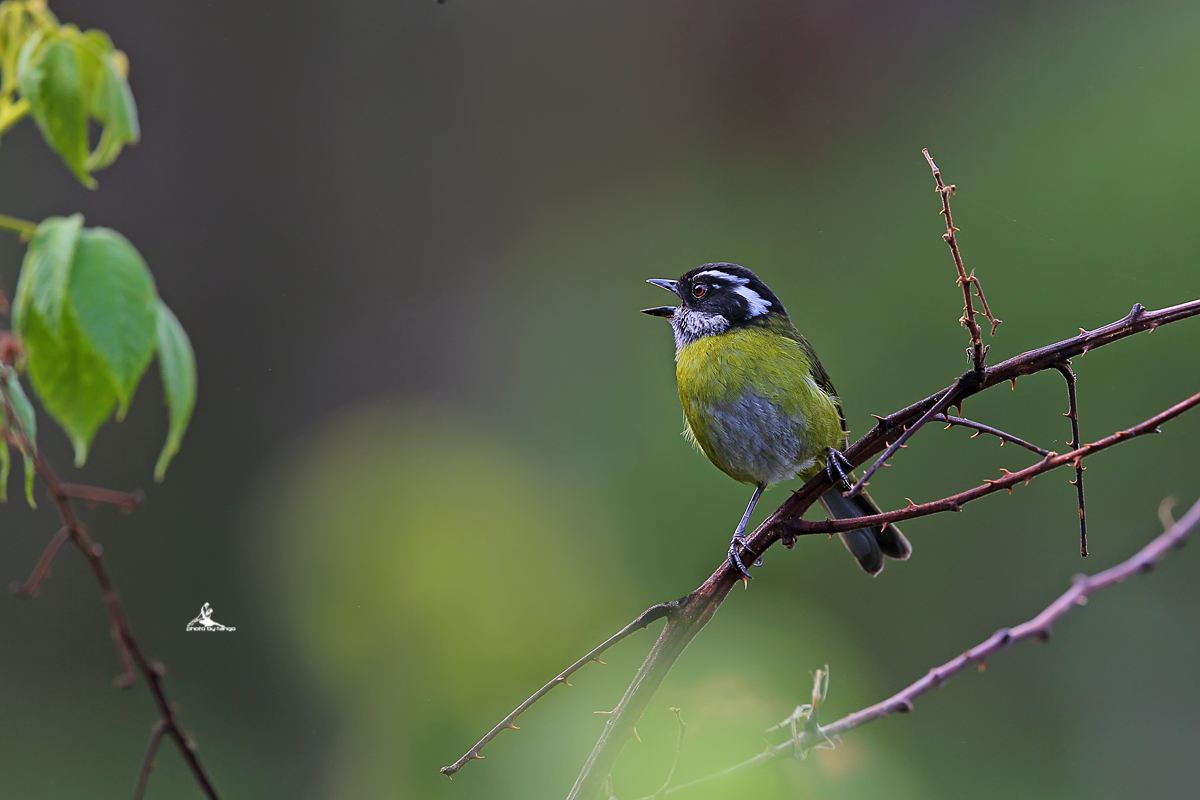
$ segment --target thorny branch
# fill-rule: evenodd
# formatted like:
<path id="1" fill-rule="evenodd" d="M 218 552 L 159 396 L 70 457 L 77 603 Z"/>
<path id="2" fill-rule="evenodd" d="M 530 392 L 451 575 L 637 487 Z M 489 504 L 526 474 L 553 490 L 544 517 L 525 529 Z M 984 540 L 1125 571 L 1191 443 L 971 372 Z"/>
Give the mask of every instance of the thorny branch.
<path id="1" fill-rule="evenodd" d="M 933 419 L 939 421 L 946 422 L 946 429 L 957 426 L 969 428 L 977 431 L 969 437 L 973 439 L 983 434 L 987 434 L 997 437 L 1000 441 L 1001 448 L 1007 441 L 1042 456 L 1049 454 L 1048 450 L 1000 429 L 966 418 L 944 414 L 937 414 Z M 1076 442 L 1073 447 L 1079 446 Z"/>
<path id="2" fill-rule="evenodd" d="M 1069 362 L 1063 362 L 1056 367 L 1066 381 L 1069 407 L 1064 414 L 1071 422 L 1072 438 L 1069 446 L 1073 449 L 1078 448 L 1080 444 L 1079 422 L 1076 383 L 1076 375 Z M 1071 483 L 1076 487 L 1080 528 L 1080 556 L 1088 557 L 1088 546 L 1086 512 L 1084 485 L 1084 466 L 1081 459 L 1076 459 L 1075 464 L 1075 478 Z"/>
<path id="3" fill-rule="evenodd" d="M 987 318 L 991 326 L 990 335 L 994 336 L 1002 321 L 994 316 L 986 299 L 980 281 L 973 271 L 967 273 L 955 235 L 959 229 L 954 225 L 949 198 L 956 192 L 956 185 L 944 183 L 940 169 L 934 161 L 927 148 L 923 148 L 922 153 L 931 170 L 935 183 L 935 191 L 941 199 L 941 213 L 946 223 L 946 233 L 942 235 L 951 252 L 958 275 L 957 282 L 963 292 L 964 308 L 961 324 L 968 329 L 970 336 L 969 354 L 976 372 L 982 372 L 988 348 L 983 345 L 981 329 L 976 320 L 971 291 L 973 287 L 980 304 L 982 314 Z"/>
<path id="4" fill-rule="evenodd" d="M 827 743 L 835 737 L 892 714 L 911 712 L 917 699 L 973 665 L 983 666 L 992 655 L 1012 644 L 1033 638 L 1041 642 L 1049 641 L 1052 625 L 1076 607 L 1084 605 L 1091 594 L 1119 583 L 1135 575 L 1151 571 L 1158 562 L 1173 549 L 1178 549 L 1200 524 L 1200 499 L 1185 515 L 1128 559 L 1092 576 L 1077 575 L 1067 590 L 1032 618 L 1015 626 L 1000 629 L 981 642 L 937 667 L 895 694 L 873 705 L 847 715 L 827 725 L 817 725 L 813 711 L 819 704 L 800 706 L 784 723 L 791 722 L 792 736 L 786 741 L 772 746 L 755 756 L 715 773 L 673 786 L 660 793 L 669 796 L 787 755 L 803 757 L 812 749 Z M 809 726 L 797 729 L 797 720 L 812 722 Z"/>
<path id="5" fill-rule="evenodd" d="M 941 171 L 931 156 L 928 149 L 924 147 L 922 154 L 931 170 L 935 183 L 935 191 L 941 199 L 941 214 L 944 218 L 946 230 L 942 237 L 950 249 L 957 273 L 957 285 L 962 289 L 964 308 L 960 323 L 969 331 L 970 343 L 967 352 L 972 361 L 973 370 L 963 375 L 947 390 L 942 398 L 912 425 L 905 428 L 898 439 L 888 445 L 884 452 L 863 474 L 847 493 L 846 497 L 855 497 L 863 491 L 876 472 L 928 422 L 957 404 L 961 414 L 962 391 L 969 384 L 982 378 L 985 372 L 985 359 L 990 347 L 983 344 L 981 329 L 977 321 L 972 295 L 973 286 L 984 315 L 991 324 L 990 336 L 994 336 L 1002 321 L 993 315 L 974 270 L 967 274 L 956 237 L 958 228 L 954 225 L 950 199 L 956 190 L 956 185 L 944 183 Z"/>
<path id="6" fill-rule="evenodd" d="M 1084 458 L 1123 442 L 1146 434 L 1160 432 L 1161 425 L 1200 404 L 1199 392 L 1138 424 L 1062 454 L 1050 452 L 1035 464 L 1015 472 L 1001 468 L 1001 478 L 987 479 L 975 487 L 936 500 L 918 504 L 910 501 L 907 507 L 874 515 L 843 519 L 818 521 L 794 520 L 783 523 L 793 536 L 844 531 L 896 522 L 948 511 L 960 511 L 968 503 L 1001 490 L 1012 491 L 1018 484 L 1027 483 L 1035 477 L 1060 466 L 1081 464 Z"/>
<path id="7" fill-rule="evenodd" d="M 1161 326 L 1200 315 L 1200 299 L 1151 311 L 1136 303 L 1124 317 L 1090 331 L 1081 328 L 1078 335 L 1021 353 L 988 368 L 981 360 L 951 384 L 885 417 L 877 417 L 877 425 L 844 451 L 852 466 L 860 466 L 875 454 L 885 451 L 872 470 L 877 469 L 929 420 L 948 417 L 947 410 L 974 395 L 1006 382 L 1015 386 L 1019 377 L 1053 369 L 1094 349 Z M 634 735 L 634 727 L 680 654 L 715 614 L 741 575 L 723 559 L 713 573 L 691 593 L 672 603 L 664 627 L 616 707 L 606 717 L 602 731 L 566 800 L 591 800 L 604 785 L 625 743 Z M 1007 489 L 1050 470 L 1155 429 L 1157 425 L 1200 403 L 1200 393 L 1133 428 L 1077 448 L 1062 456 L 1047 451 L 1036 464 L 960 494 L 927 504 L 854 520 L 851 527 L 860 527 L 866 522 L 908 519 L 958 507 L 1000 489 Z M 798 534 L 836 530 L 839 522 L 805 523 L 800 518 L 831 485 L 823 470 L 795 491 L 746 538 L 745 556 L 755 560 L 778 542 L 792 547 Z M 963 269 L 966 290 L 973 286 L 994 327 L 998 322 L 987 308 L 977 281 Z M 507 722 L 547 692 L 545 687 L 506 717 Z M 506 726 L 504 721 L 471 749 L 475 752 Z M 473 758 L 465 757 L 451 766 L 458 769 Z M 946 205 L 952 188 L 944 188 L 941 197 Z M 569 669 L 576 669 L 588 660 L 587 655 Z M 941 176 L 930 160 L 937 184 Z M 972 303 L 970 292 L 964 291 L 966 305 Z M 962 267 L 955 242 L 956 267 Z M 953 240 L 954 228 L 951 223 L 947 232 Z M 974 321 L 974 313 L 963 315 Z"/>
<path id="8" fill-rule="evenodd" d="M 139 776 L 135 797 L 142 794 L 160 740 L 167 735 L 173 741 L 205 796 L 214 800 L 218 795 L 207 773 L 197 757 L 195 745 L 177 719 L 174 705 L 166 693 L 163 680 L 165 669 L 162 664 L 148 658 L 134 635 L 123 606 L 102 558 L 103 548 L 91 538 L 75 509 L 73 499 L 82 495 L 92 502 L 112 502 L 121 496 L 134 497 L 110 490 L 64 484 L 48 461 L 30 440 L 21 427 L 5 382 L 0 380 L 0 399 L 7 424 L 5 432 L 11 444 L 23 453 L 31 455 L 37 475 L 56 506 L 63 525 L 42 554 L 29 579 L 15 590 L 18 595 L 31 596 L 48 575 L 54 558 L 63 544 L 69 540 L 85 558 L 99 587 L 109 615 L 115 644 L 125 669 L 116 681 L 119 686 L 135 681 L 134 668 L 144 678 L 159 714 Z M 120 507 L 128 506 L 126 502 L 113 502 Z"/>

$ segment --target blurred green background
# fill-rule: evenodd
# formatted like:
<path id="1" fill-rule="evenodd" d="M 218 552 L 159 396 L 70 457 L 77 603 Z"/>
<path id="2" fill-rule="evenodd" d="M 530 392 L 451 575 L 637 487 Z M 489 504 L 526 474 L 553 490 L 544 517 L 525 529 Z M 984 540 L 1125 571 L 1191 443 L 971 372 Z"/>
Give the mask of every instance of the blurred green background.
<path id="1" fill-rule="evenodd" d="M 90 224 L 115 226 L 138 244 L 197 347 L 202 391 L 190 434 L 164 486 L 149 481 L 165 423 L 157 387 L 149 380 L 125 423 L 105 427 L 79 480 L 149 491 L 149 504 L 129 518 L 102 508 L 87 514 L 145 645 L 169 666 L 169 688 L 226 797 L 517 799 L 562 797 L 621 691 L 653 637 L 641 632 L 544 701 L 451 783 L 436 773 L 535 687 L 650 603 L 686 593 L 718 563 L 747 495 L 682 441 L 667 327 L 636 310 L 664 300 L 643 278 L 674 276 L 705 260 L 738 260 L 765 277 L 815 344 L 843 395 L 852 430 L 949 382 L 964 366 L 958 297 L 921 146 L 929 146 L 954 184 L 961 245 L 1005 323 L 994 341 L 993 360 L 1113 320 L 1138 301 L 1153 308 L 1198 296 L 1198 7 L 1191 3 L 943 3 L 627 2 L 91 3 L 53 2 L 62 20 L 105 28 L 128 55 L 145 138 L 84 192 L 24 124 L 0 146 L 0 211 L 35 218 L 82 209 Z M 870 581 L 835 543 L 816 537 L 771 554 L 749 592 L 738 589 L 661 689 L 613 776 L 621 799 L 652 793 L 671 764 L 678 706 L 689 725 L 677 776 L 689 780 L 761 751 L 764 730 L 808 696 L 811 669 L 831 665 L 830 716 L 879 700 L 996 629 L 1040 610 L 1077 573 L 1119 561 L 1155 533 L 1161 497 L 1196 498 L 1198 415 L 1089 462 L 1092 559 L 1080 562 L 1069 473 L 906 527 L 917 554 Z M 1059 626 L 1049 646 L 1022 645 L 924 698 L 913 715 L 872 725 L 801 764 L 782 759 L 682 798 L 1175 797 L 1194 788 L 1200 658 L 1194 552 L 1184 551 L 1151 576 L 1102 594 Z M 81 559 L 66 552 L 36 602 L 0 601 L 0 796 L 28 798 L 128 797 L 154 713 L 144 689 L 111 690 L 117 666 L 102 607 Z M 1085 440 L 1134 423 L 1195 391 L 1200 323 L 1185 322 L 1077 359 Z M 931 428 L 871 488 L 884 506 L 934 497 L 1030 461 L 1022 450 Z M 969 402 L 965 412 L 1060 450 L 1069 436 L 1061 380 L 1044 374 Z M 57 525 L 52 512 L 10 503 L 0 514 L 0 565 L 22 578 Z M 195 791 L 175 752 L 163 748 L 149 796 L 192 797 Z M 183 631 L 204 601 L 237 633 L 197 637 Z M 0 238 L 0 279 L 11 292 L 22 248 Z M 69 464 L 65 437 L 53 430 L 42 441 L 58 464 Z"/>

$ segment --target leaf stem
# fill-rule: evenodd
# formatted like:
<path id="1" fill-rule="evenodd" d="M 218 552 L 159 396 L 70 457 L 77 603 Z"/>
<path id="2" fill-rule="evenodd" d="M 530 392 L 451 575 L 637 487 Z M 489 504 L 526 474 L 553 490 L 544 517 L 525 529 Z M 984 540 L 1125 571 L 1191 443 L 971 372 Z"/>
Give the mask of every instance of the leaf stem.
<path id="1" fill-rule="evenodd" d="M 16 233 L 24 240 L 30 239 L 36 232 L 38 227 L 37 223 L 27 220 L 3 214 L 0 214 L 0 229 L 12 231 Z"/>

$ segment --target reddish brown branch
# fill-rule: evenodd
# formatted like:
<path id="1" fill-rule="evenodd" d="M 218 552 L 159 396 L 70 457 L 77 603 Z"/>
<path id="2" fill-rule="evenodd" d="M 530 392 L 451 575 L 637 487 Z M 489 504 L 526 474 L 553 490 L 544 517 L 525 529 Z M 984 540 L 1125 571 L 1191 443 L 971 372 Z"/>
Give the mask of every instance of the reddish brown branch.
<path id="1" fill-rule="evenodd" d="M 29 576 L 24 583 L 19 584 L 14 581 L 10 586 L 10 591 L 19 597 L 28 598 L 35 597 L 42 583 L 51 574 L 53 562 L 62 546 L 70 539 L 69 531 L 64 526 L 50 540 L 43 550 Z"/>
<path id="2" fill-rule="evenodd" d="M 1125 561 L 1091 576 L 1077 575 L 1068 589 L 1035 616 L 1015 626 L 1001 629 L 979 643 L 933 669 L 906 687 L 880 702 L 847 715 L 827 725 L 808 725 L 801 728 L 793 727 L 793 736 L 789 740 L 773 746 L 751 758 L 713 774 L 671 787 L 664 794 L 671 795 L 786 755 L 802 755 L 842 734 L 895 713 L 911 713 L 917 699 L 972 666 L 985 664 L 992 655 L 1015 643 L 1031 639 L 1044 642 L 1049 639 L 1052 625 L 1074 609 L 1082 606 L 1091 594 L 1122 582 L 1135 575 L 1150 571 L 1167 554 L 1181 545 L 1200 525 L 1200 500 L 1183 517 Z M 793 720 L 811 706 L 802 706 L 788 720 Z"/>
<path id="3" fill-rule="evenodd" d="M 907 446 L 907 442 L 926 424 L 931 420 L 945 415 L 946 410 L 959 399 L 959 394 L 968 383 L 977 379 L 975 373 L 966 373 L 958 379 L 911 425 L 904 426 L 899 436 L 887 446 L 883 453 L 863 474 L 845 495 L 849 497 L 857 496 L 869 483 L 874 474 L 900 449 Z"/>
<path id="4" fill-rule="evenodd" d="M 924 148 L 921 152 L 931 170 L 935 183 L 935 192 L 939 194 L 941 202 L 941 213 L 945 220 L 946 230 L 942 237 L 950 249 L 957 272 L 957 282 L 963 293 L 964 309 L 960 322 L 967 328 L 970 336 L 969 354 L 976 372 L 982 372 L 988 348 L 983 345 L 981 329 L 975 319 L 975 311 L 972 296 L 972 286 L 980 302 L 981 311 L 991 324 L 991 335 L 995 335 L 996 330 L 1002 321 L 994 316 L 984 294 L 981 284 L 973 271 L 967 273 L 955 235 L 959 229 L 954 225 L 950 202 L 950 198 L 956 190 L 955 184 L 944 184 L 940 169 L 931 156 L 928 149 Z"/>
<path id="5" fill-rule="evenodd" d="M 139 507 L 145 500 L 145 494 L 141 491 L 127 492 L 89 485 L 69 483 L 63 483 L 60 488 L 64 495 L 69 498 L 86 502 L 91 506 L 102 505 L 110 505 L 125 511 L 132 511 Z"/>
<path id="6" fill-rule="evenodd" d="M 1077 394 L 1076 389 L 1076 374 L 1067 361 L 1059 364 L 1057 368 L 1064 378 L 1067 387 L 1069 406 L 1064 415 L 1070 419 L 1072 433 L 1070 447 L 1074 449 L 1080 446 L 1080 440 Z M 1088 557 L 1088 544 L 1084 480 L 1084 466 L 1081 458 L 1075 461 L 1075 477 L 1072 482 L 1077 491 L 1077 503 L 1080 531 L 1080 556 Z"/>
<path id="7" fill-rule="evenodd" d="M 1138 424 L 1062 454 L 1049 453 L 1038 462 L 1015 473 L 1002 468 L 1002 476 L 997 479 L 986 479 L 981 485 L 932 501 L 918 504 L 912 503 L 905 508 L 857 518 L 819 521 L 793 520 L 784 523 L 792 536 L 847 531 L 863 527 L 878 526 L 947 511 L 961 511 L 966 504 L 999 491 L 1011 489 L 1059 466 L 1078 464 L 1085 458 L 1115 445 L 1139 436 L 1159 432 L 1159 426 L 1200 404 L 1200 393 L 1199 392 Z"/>
<path id="8" fill-rule="evenodd" d="M 108 611 L 115 641 L 125 670 L 118 682 L 137 670 L 145 680 L 159 714 L 159 723 L 165 736 L 169 736 L 187 764 L 198 786 L 207 797 L 215 800 L 217 793 L 207 773 L 199 761 L 193 744 L 177 719 L 174 706 L 166 694 L 161 663 L 150 661 L 135 637 L 120 599 L 102 558 L 102 547 L 92 540 L 74 508 L 72 495 L 68 493 L 55 470 L 20 428 L 4 381 L 0 381 L 0 392 L 10 435 L 14 437 L 20 450 L 33 456 L 36 473 L 56 506 L 68 538 L 85 558 L 100 589 L 102 599 Z"/>
<path id="9" fill-rule="evenodd" d="M 941 398 L 911 425 L 905 427 L 897 440 L 888 445 L 884 452 L 864 473 L 846 494 L 849 498 L 860 494 L 869 483 L 872 476 L 928 422 L 954 405 L 961 405 L 965 389 L 969 383 L 981 381 L 985 373 L 985 359 L 989 349 L 983 345 L 981 329 L 976 320 L 972 294 L 973 286 L 983 312 L 991 324 L 991 336 L 1002 321 L 993 315 L 980 283 L 973 271 L 967 274 L 956 237 L 958 229 L 953 222 L 950 200 L 956 189 L 954 185 L 944 183 L 940 169 L 926 148 L 921 152 L 931 170 L 941 202 L 941 213 L 945 220 L 946 230 L 943 237 L 950 249 L 957 273 L 957 282 L 963 293 L 964 310 L 959 322 L 969 330 L 970 344 L 967 351 L 972 360 L 973 370 L 958 379 Z"/>
<path id="10" fill-rule="evenodd" d="M 976 431 L 970 438 L 974 439 L 983 434 L 987 434 L 999 438 L 1001 447 L 1007 442 L 1014 444 L 1042 456 L 1048 455 L 1049 451 L 1037 445 L 1000 429 L 966 418 L 944 414 L 938 414 L 932 419 L 946 423 L 946 429 L 957 426 L 969 428 Z"/>

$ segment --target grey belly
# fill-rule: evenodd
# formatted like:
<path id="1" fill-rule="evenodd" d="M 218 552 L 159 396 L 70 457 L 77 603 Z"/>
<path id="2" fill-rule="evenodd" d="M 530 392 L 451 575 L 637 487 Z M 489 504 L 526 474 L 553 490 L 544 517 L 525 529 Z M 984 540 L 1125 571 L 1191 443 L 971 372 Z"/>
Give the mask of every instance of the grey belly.
<path id="1" fill-rule="evenodd" d="M 771 484 L 789 480 L 814 463 L 807 435 L 807 421 L 801 414 L 789 415 L 770 401 L 753 394 L 746 394 L 734 403 L 712 404 L 708 406 L 708 423 L 703 444 L 718 467 L 739 480 L 756 483 Z"/>

